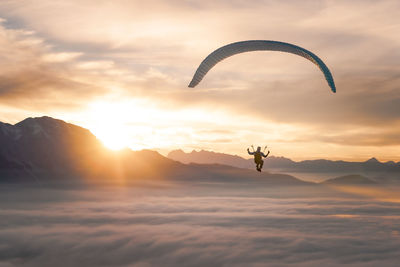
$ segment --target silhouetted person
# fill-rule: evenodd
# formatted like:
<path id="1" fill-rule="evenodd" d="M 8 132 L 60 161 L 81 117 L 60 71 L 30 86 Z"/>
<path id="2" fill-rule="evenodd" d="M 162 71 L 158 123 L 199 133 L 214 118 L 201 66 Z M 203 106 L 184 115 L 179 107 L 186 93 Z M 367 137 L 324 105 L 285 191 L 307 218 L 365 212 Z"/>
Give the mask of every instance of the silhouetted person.
<path id="1" fill-rule="evenodd" d="M 253 152 L 250 151 L 248 147 L 247 152 L 249 153 L 247 154 L 254 155 L 254 162 L 256 163 L 256 167 L 257 171 L 261 172 L 262 167 L 264 162 L 262 158 L 264 157 L 265 158 L 269 155 L 270 151 L 265 155 L 262 151 L 261 153 L 261 147 L 257 147 L 257 150 Z"/>

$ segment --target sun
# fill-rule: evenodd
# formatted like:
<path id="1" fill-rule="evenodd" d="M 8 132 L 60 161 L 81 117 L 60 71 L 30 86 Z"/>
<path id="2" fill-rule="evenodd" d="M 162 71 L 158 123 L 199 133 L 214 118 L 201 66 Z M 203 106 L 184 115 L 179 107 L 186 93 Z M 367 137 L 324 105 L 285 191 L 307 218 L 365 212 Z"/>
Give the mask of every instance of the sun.
<path id="1" fill-rule="evenodd" d="M 114 150 L 120 150 L 126 148 L 134 150 L 152 149 L 157 150 L 170 148 L 180 144 L 185 140 L 192 141 L 187 139 L 194 135 L 191 126 L 186 126 L 187 124 L 197 120 L 209 121 L 209 117 L 205 116 L 203 112 L 197 110 L 173 111 L 161 108 L 148 100 L 144 99 L 125 99 L 115 98 L 112 100 L 96 100 L 87 104 L 87 108 L 80 113 L 80 118 L 85 118 L 85 126 L 108 148 Z M 178 137 L 177 132 L 183 133 Z"/>
<path id="2" fill-rule="evenodd" d="M 126 135 L 124 129 L 124 127 L 116 127 L 115 125 L 107 128 L 103 128 L 101 127 L 94 130 L 97 137 L 106 147 L 112 150 L 120 150 L 128 147 L 129 145 L 129 139 Z"/>
<path id="3" fill-rule="evenodd" d="M 119 150 L 130 147 L 131 139 L 129 135 L 129 121 L 127 116 L 132 113 L 116 103 L 100 102 L 90 103 L 88 114 L 89 112 L 90 123 L 89 128 L 96 137 L 108 148 L 114 150 Z"/>

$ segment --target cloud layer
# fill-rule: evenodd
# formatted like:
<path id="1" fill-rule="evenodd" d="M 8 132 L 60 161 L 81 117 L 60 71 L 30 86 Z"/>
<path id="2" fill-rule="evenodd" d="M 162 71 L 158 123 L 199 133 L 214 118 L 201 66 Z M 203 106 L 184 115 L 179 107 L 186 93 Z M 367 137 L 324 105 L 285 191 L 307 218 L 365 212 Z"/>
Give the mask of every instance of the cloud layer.
<path id="1" fill-rule="evenodd" d="M 349 266 L 397 266 L 400 256 L 400 209 L 396 203 L 332 194 L 307 192 L 308 197 L 298 197 L 304 192 L 297 194 L 286 188 L 272 190 L 256 188 L 235 189 L 185 187 L 178 189 L 152 189 L 72 190 L 63 191 L 46 189 L 8 190 L 1 195 L 1 217 L 7 219 L 0 221 L 0 235 L 2 242 L 0 249 L 0 262 L 2 266 L 14 265 L 27 266 L 69 266 L 74 265 L 97 266 L 245 266 L 337 266 L 345 264 Z"/>

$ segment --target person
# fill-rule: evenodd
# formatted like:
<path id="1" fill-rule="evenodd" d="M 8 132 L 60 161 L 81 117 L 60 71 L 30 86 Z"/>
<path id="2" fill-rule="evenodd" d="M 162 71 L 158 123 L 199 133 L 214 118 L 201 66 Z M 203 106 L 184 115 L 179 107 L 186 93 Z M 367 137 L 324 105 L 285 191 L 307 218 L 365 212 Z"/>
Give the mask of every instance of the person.
<path id="1" fill-rule="evenodd" d="M 262 158 L 264 157 L 265 158 L 269 155 L 270 151 L 265 155 L 262 151 L 261 153 L 261 147 L 258 146 L 256 151 L 251 152 L 248 147 L 247 150 L 247 151 L 249 155 L 254 155 L 254 162 L 256 163 L 256 167 L 257 171 L 261 172 L 262 167 L 264 162 Z"/>

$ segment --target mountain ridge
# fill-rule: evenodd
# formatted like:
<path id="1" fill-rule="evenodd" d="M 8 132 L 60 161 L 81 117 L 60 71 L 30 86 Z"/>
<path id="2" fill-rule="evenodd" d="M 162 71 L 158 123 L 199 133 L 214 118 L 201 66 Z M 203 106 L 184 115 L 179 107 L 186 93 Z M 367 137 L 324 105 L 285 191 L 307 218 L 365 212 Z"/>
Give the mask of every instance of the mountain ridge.
<path id="1" fill-rule="evenodd" d="M 379 161 L 373 157 L 363 162 L 351 162 L 340 160 L 335 160 L 337 161 L 322 159 L 312 160 L 294 161 L 289 158 L 270 156 L 265 159 L 265 168 L 271 168 L 271 169 L 294 172 L 346 172 L 350 173 L 359 172 L 379 172 L 384 173 L 389 172 L 400 173 L 400 163 L 397 163 L 390 161 L 384 163 Z M 220 163 L 234 166 L 238 166 L 248 168 L 254 168 L 253 159 L 246 159 L 236 155 L 235 156 L 223 153 L 212 152 L 203 150 L 199 151 L 194 151 L 187 153 L 181 150 L 173 150 L 166 156 L 172 159 L 179 161 L 183 163 L 188 163 L 192 162 L 197 163 Z M 233 156 L 235 160 L 231 160 Z"/>
<path id="2" fill-rule="evenodd" d="M 309 185 L 311 184 L 289 175 L 280 174 L 260 173 L 246 169 L 241 169 L 230 166 L 212 164 L 206 165 L 184 164 L 163 156 L 157 152 L 149 150 L 135 151 L 125 149 L 117 152 L 106 149 L 96 137 L 87 129 L 59 120 L 46 116 L 35 118 L 28 118 L 14 125 L 0 123 L 0 182 L 23 182 L 35 180 L 57 182 L 71 181 L 125 183 L 130 183 L 140 181 L 150 181 L 165 180 L 207 182 L 262 182 L 279 185 Z"/>
<path id="3" fill-rule="evenodd" d="M 397 170 L 399 164 L 392 162 L 382 163 L 373 158 L 365 162 L 354 162 L 319 160 L 312 160 L 297 162 L 284 157 L 267 157 L 265 165 L 265 170 L 273 171 L 278 169 L 277 173 L 270 173 L 265 171 L 261 173 L 251 170 L 254 166 L 253 159 L 244 159 L 239 156 L 207 151 L 193 151 L 187 154 L 181 150 L 171 151 L 166 158 L 154 150 L 133 151 L 128 148 L 117 152 L 106 149 L 103 145 L 88 129 L 56 119 L 45 116 L 36 118 L 27 118 L 13 125 L 0 122 L 0 182 L 20 182 L 38 180 L 57 182 L 64 181 L 109 182 L 125 182 L 167 180 L 201 182 L 262 182 L 272 185 L 309 185 L 317 183 L 306 182 L 284 172 L 286 170 L 314 170 L 318 171 L 334 167 L 347 165 L 347 169 L 354 170 L 354 164 L 365 169 L 388 166 Z M 341 175 L 326 181 L 361 184 L 366 179 L 352 176 L 338 179 Z M 397 179 L 382 179 L 377 182 L 393 181 L 397 183 Z M 203 158 L 207 159 L 202 162 L 189 163 Z M 184 161 L 175 155 L 184 155 Z M 188 154 L 199 158 L 187 158 Z M 356 175 L 361 175 L 356 172 L 350 172 Z"/>
<path id="4" fill-rule="evenodd" d="M 333 185 L 373 185 L 377 184 L 377 182 L 367 177 L 360 175 L 353 174 L 351 175 L 347 175 L 328 179 L 322 182 L 322 184 Z"/>

